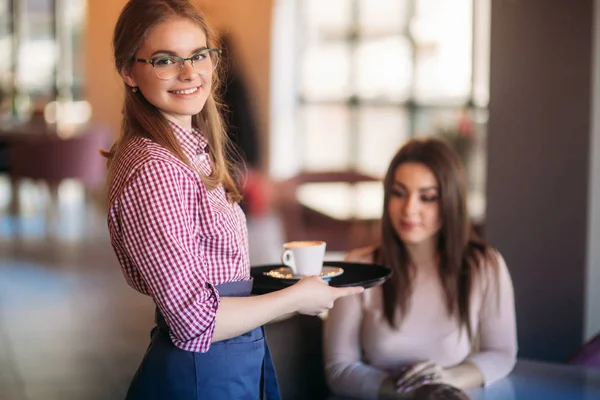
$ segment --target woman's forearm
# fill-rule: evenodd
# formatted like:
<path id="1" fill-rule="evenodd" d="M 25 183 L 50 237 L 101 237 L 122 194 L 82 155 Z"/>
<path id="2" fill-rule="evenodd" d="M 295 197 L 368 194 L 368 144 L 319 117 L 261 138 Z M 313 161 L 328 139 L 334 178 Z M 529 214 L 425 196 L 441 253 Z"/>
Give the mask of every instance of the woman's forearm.
<path id="1" fill-rule="evenodd" d="M 297 311 L 297 307 L 298 301 L 291 287 L 279 291 L 259 296 L 241 297 L 222 297 L 220 303 L 216 316 L 215 329 L 212 341 L 215 342 L 235 337 L 267 323 L 283 315 Z"/>
<path id="2" fill-rule="evenodd" d="M 296 312 L 309 315 L 317 315 L 328 309 L 332 308 L 338 298 L 360 294 L 365 290 L 361 287 L 332 287 L 318 277 L 306 277 L 289 287 L 266 295 L 234 298 L 222 297 L 216 315 L 212 342 L 219 341 L 238 336 L 255 328 L 263 325 L 280 316 Z"/>

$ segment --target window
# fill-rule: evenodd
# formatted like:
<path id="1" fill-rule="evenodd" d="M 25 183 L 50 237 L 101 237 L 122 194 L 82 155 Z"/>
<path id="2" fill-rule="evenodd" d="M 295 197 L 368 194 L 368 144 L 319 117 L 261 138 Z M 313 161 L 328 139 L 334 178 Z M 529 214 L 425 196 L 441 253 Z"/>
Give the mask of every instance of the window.
<path id="1" fill-rule="evenodd" d="M 406 139 L 416 135 L 445 135 L 460 151 L 468 168 L 473 200 L 471 206 L 480 209 L 472 214 L 482 214 L 485 167 L 485 129 L 487 118 L 488 93 L 490 0 L 309 0 L 280 0 L 276 2 L 273 34 L 271 168 L 275 176 L 284 177 L 303 171 L 354 170 L 377 177 L 382 177 L 393 155 Z"/>
<path id="2" fill-rule="evenodd" d="M 0 112 L 5 119 L 27 119 L 29 113 L 35 109 L 42 109 L 50 102 L 57 100 L 66 104 L 82 98 L 83 51 L 82 46 L 83 32 L 86 13 L 86 0 L 0 0 L 0 51 L 4 55 L 0 59 L 0 90 L 4 95 L 0 104 Z"/>

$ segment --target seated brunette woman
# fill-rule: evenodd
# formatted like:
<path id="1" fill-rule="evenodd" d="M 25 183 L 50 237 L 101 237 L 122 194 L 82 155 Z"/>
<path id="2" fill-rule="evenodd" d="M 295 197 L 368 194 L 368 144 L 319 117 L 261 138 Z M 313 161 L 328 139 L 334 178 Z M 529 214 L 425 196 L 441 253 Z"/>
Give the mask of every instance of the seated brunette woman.
<path id="1" fill-rule="evenodd" d="M 382 221 L 382 239 L 378 246 L 350 251 L 347 261 L 383 264 L 393 270 L 392 277 L 381 286 L 337 301 L 326 320 L 324 337 L 326 378 L 330 387 L 336 394 L 368 399 L 383 398 L 405 398 L 407 392 L 428 383 L 446 384 L 461 389 L 486 385 L 506 376 L 515 365 L 517 349 L 513 286 L 505 262 L 499 253 L 476 236 L 470 226 L 466 201 L 466 176 L 458 155 L 443 141 L 435 138 L 411 139 L 395 154 L 384 180 L 384 205 Z"/>

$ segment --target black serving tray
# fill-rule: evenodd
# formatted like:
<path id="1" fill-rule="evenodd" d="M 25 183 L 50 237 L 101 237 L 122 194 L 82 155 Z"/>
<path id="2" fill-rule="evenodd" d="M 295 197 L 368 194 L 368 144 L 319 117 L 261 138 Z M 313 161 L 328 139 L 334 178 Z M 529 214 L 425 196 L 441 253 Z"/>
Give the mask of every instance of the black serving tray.
<path id="1" fill-rule="evenodd" d="M 324 262 L 324 266 L 340 267 L 345 271 L 342 275 L 329 279 L 329 285 L 336 287 L 344 287 L 361 286 L 365 288 L 370 288 L 381 284 L 391 276 L 391 269 L 375 264 L 357 263 L 333 261 L 331 262 Z M 252 294 L 264 294 L 283 289 L 296 282 L 292 280 L 274 278 L 263 274 L 275 268 L 283 267 L 283 264 L 269 264 L 271 265 L 253 266 L 251 269 L 251 275 L 254 280 Z"/>

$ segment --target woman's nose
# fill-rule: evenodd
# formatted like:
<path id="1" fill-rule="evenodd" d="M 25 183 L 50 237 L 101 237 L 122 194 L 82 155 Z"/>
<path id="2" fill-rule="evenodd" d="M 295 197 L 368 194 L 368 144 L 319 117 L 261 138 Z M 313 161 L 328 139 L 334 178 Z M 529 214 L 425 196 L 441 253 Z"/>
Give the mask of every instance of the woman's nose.
<path id="1" fill-rule="evenodd" d="M 418 196 L 413 195 L 409 195 L 411 196 L 408 196 L 406 201 L 404 205 L 404 211 L 405 215 L 409 216 L 417 213 L 419 209 L 420 205 L 419 199 Z"/>
<path id="2" fill-rule="evenodd" d="M 183 63 L 179 77 L 183 80 L 188 80 L 194 76 L 192 75 L 197 74 L 197 73 L 192 64 L 191 60 L 187 60 L 183 62 Z"/>

